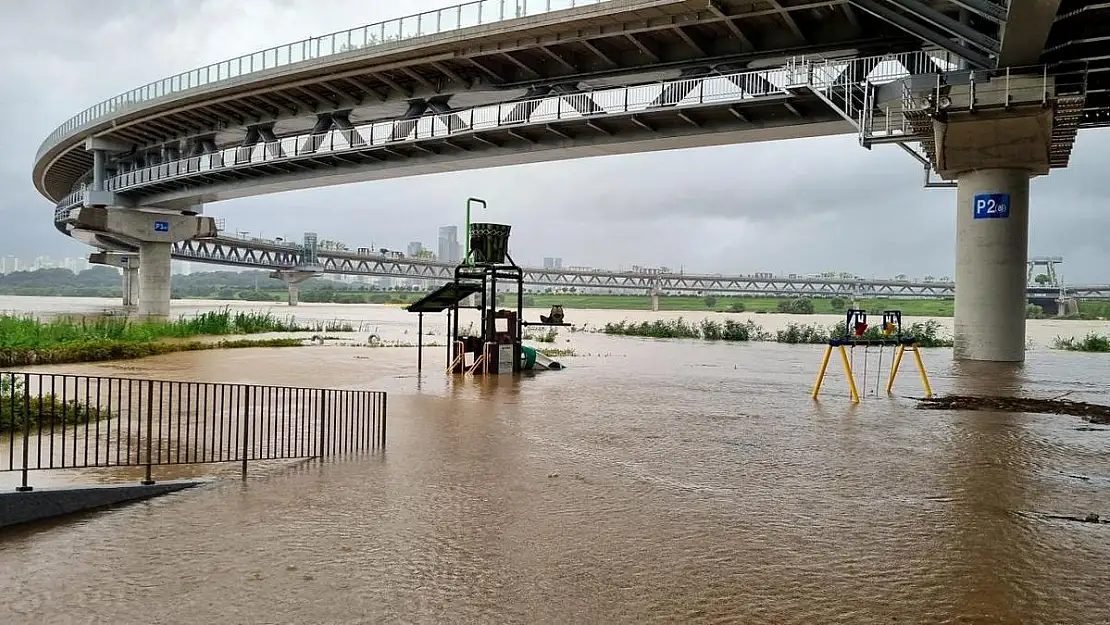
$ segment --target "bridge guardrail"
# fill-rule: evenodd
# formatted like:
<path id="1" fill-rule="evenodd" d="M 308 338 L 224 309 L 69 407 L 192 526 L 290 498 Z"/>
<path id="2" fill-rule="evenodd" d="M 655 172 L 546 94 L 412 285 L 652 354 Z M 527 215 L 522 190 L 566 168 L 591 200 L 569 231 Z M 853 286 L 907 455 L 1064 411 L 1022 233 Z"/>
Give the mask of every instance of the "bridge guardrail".
<path id="1" fill-rule="evenodd" d="M 778 68 L 773 70 L 757 70 L 703 78 L 687 79 L 605 89 L 462 109 L 450 113 L 361 124 L 345 130 L 331 130 L 323 134 L 304 133 L 249 147 L 234 146 L 206 155 L 184 158 L 120 174 L 106 180 L 106 189 L 117 192 L 155 182 L 260 163 L 275 162 L 329 153 L 391 146 L 488 130 L 571 119 L 580 119 L 645 111 L 655 108 L 705 105 L 787 95 L 787 68 Z"/>
<path id="2" fill-rule="evenodd" d="M 788 96 L 800 87 L 827 94 L 838 88 L 846 89 L 862 80 L 875 84 L 882 84 L 909 75 L 908 67 L 941 67 L 950 62 L 947 53 L 913 52 L 900 54 L 846 59 L 831 59 L 798 57 L 781 67 L 586 91 L 483 106 L 416 118 L 373 122 L 319 134 L 305 133 L 284 137 L 273 143 L 229 147 L 213 153 L 178 159 L 118 174 L 105 182 L 108 191 L 123 191 L 148 184 L 255 164 L 274 162 L 335 152 L 380 148 L 501 128 L 649 111 L 661 108 L 712 105 L 776 96 Z M 856 76 L 857 67 L 869 67 L 865 76 Z"/>
<path id="3" fill-rule="evenodd" d="M 859 63 L 873 67 L 864 79 L 878 84 L 909 75 L 906 64 L 918 61 L 944 58 L 939 54 L 916 52 L 845 60 L 835 60 L 798 58 L 782 67 L 587 91 L 463 109 L 449 113 L 363 124 L 322 134 L 304 133 L 248 147 L 234 146 L 210 154 L 179 159 L 120 174 L 106 181 L 106 189 L 119 192 L 148 184 L 260 163 L 274 162 L 329 153 L 378 148 L 507 127 L 648 111 L 665 107 L 684 107 L 736 102 L 774 96 L 790 96 L 792 88 L 804 87 L 826 91 L 834 86 Z"/>
<path id="4" fill-rule="evenodd" d="M 28 474 L 36 470 L 132 467 L 143 470 L 143 483 L 152 483 L 153 466 L 238 462 L 246 473 L 248 461 L 335 456 L 385 448 L 387 393 L 377 391 L 318 389 L 240 384 L 170 381 L 57 374 L 0 372 L 0 472 L 21 472 L 21 490 L 30 490 Z"/>
<path id="5" fill-rule="evenodd" d="M 46 152 L 68 135 L 105 118 L 155 99 L 251 74 L 307 61 L 386 44 L 524 17 L 528 17 L 581 6 L 600 4 L 606 0 L 476 0 L 459 5 L 379 22 L 282 45 L 212 64 L 149 83 L 94 105 L 72 117 L 53 131 L 39 148 L 35 160 L 40 160 Z"/>

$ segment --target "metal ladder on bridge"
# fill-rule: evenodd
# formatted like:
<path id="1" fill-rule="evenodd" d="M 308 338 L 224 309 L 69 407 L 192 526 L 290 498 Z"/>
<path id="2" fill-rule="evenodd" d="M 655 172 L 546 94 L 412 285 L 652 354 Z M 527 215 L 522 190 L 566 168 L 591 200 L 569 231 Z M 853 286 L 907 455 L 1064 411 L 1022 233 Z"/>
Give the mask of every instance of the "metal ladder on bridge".
<path id="1" fill-rule="evenodd" d="M 903 87 L 903 106 L 898 109 L 878 107 L 876 103 L 877 86 L 865 75 L 858 75 L 860 66 L 852 60 L 839 61 L 821 60 L 808 63 L 806 85 L 809 90 L 856 129 L 860 145 L 870 150 L 875 143 L 892 143 L 901 148 L 921 164 L 924 170 L 924 187 L 929 188 L 953 188 L 954 182 L 932 182 L 932 164 L 922 143 L 933 141 L 931 119 L 922 111 L 906 106 L 912 99 L 907 87 Z M 890 56 L 890 61 L 899 62 L 897 56 Z"/>

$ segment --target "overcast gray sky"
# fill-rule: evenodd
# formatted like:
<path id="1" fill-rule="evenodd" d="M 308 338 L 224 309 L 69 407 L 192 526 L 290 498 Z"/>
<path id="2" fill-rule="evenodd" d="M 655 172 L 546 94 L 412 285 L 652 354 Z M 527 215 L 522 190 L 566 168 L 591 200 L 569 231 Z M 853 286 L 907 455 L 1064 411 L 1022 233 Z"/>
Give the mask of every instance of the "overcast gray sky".
<path id="1" fill-rule="evenodd" d="M 952 275 L 954 258 L 955 191 L 922 189 L 920 166 L 894 146 L 860 149 L 854 136 L 608 157 L 418 177 L 272 195 L 208 205 L 206 214 L 226 218 L 228 228 L 296 238 L 306 229 L 358 245 L 398 248 L 415 239 L 434 249 L 439 225 L 462 222 L 465 197 L 478 195 L 491 203 L 491 218 L 514 224 L 513 245 L 519 263 L 538 264 L 544 256 L 562 256 L 564 264 L 616 268 L 638 264 L 730 273 L 849 271 L 863 275 Z M 234 0 L 4 0 L 5 37 L 0 38 L 0 118 L 6 121 L 0 156 L 0 254 L 84 255 L 88 249 L 58 234 L 51 225 L 51 205 L 33 189 L 30 173 L 36 147 L 58 124 L 87 106 L 152 80 L 259 49 L 393 17 L 455 4 L 448 0 Z M 1079 135 L 1070 168 L 1033 181 L 1030 254 L 1065 256 L 1064 276 L 1071 282 L 1110 282 L 1110 252 L 1104 238 L 1110 230 L 1105 162 L 1110 132 L 1092 131 Z"/>

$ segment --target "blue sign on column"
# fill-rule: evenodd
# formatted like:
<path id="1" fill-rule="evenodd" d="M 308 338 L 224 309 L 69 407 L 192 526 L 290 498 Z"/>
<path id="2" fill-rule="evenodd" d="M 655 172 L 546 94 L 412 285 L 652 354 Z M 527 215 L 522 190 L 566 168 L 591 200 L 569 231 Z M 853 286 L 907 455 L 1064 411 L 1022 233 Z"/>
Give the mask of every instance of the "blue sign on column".
<path id="1" fill-rule="evenodd" d="M 973 197 L 973 219 L 989 219 L 1008 218 L 1010 215 L 1010 198 L 1009 194 L 993 193 L 995 194 L 978 194 Z"/>
<path id="2" fill-rule="evenodd" d="M 154 221 L 154 232 L 169 232 L 169 221 Z"/>

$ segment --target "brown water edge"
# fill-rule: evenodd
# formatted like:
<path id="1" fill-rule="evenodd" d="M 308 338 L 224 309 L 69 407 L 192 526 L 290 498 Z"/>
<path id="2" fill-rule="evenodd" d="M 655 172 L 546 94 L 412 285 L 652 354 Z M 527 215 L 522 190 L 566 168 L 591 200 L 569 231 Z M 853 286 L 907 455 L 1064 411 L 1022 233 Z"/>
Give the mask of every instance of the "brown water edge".
<path id="1" fill-rule="evenodd" d="M 832 371 L 820 403 L 808 399 L 821 347 L 670 342 L 575 334 L 566 345 L 587 356 L 564 359 L 569 369 L 518 378 L 449 380 L 439 371 L 442 354 L 429 353 L 423 377 L 415 377 L 414 350 L 329 347 L 184 353 L 131 362 L 59 367 L 54 370 L 142 377 L 378 389 L 390 391 L 389 445 L 384 454 L 282 470 L 241 483 L 233 479 L 180 497 L 91 516 L 80 523 L 0 542 L 0 587 L 11 600 L 0 605 L 0 623 L 73 619 L 125 623 L 300 622 L 558 622 L 933 623 L 1106 622 L 1110 615 L 1099 580 L 1110 578 L 1107 526 L 1048 519 L 1047 514 L 1110 516 L 1107 434 L 1081 430 L 1079 418 L 1019 414 L 918 411 L 906 396 L 920 396 L 914 375 L 900 375 L 895 399 L 869 397 L 852 407 L 838 371 Z M 950 350 L 924 350 L 936 391 L 1097 397 L 1106 393 L 1107 360 L 1084 354 L 1034 352 L 1024 368 L 952 364 Z"/>

